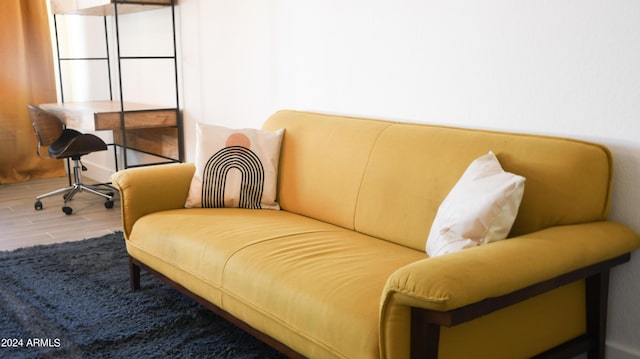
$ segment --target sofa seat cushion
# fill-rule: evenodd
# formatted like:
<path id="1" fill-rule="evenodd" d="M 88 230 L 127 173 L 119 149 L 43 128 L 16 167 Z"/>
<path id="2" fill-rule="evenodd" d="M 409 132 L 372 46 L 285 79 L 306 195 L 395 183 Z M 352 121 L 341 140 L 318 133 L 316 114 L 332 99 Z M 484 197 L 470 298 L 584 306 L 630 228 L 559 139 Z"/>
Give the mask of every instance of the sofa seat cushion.
<path id="1" fill-rule="evenodd" d="M 264 241 L 243 249 L 229 259 L 223 275 L 223 303 L 226 310 L 263 332 L 291 346 L 295 350 L 310 358 L 379 358 L 379 325 L 380 297 L 387 280 L 396 269 L 426 257 L 425 253 L 348 230 L 307 233 L 285 237 L 270 241 Z"/>
<path id="2" fill-rule="evenodd" d="M 387 278 L 398 268 L 426 257 L 425 253 L 285 211 L 266 211 L 232 208 L 195 208 L 163 211 L 142 217 L 135 224 L 126 243 L 130 254 L 191 291 L 201 296 L 257 329 L 283 342 L 291 343 L 293 349 L 310 357 L 349 357 L 378 356 L 379 302 Z"/>
<path id="3" fill-rule="evenodd" d="M 204 282 L 217 288 L 221 287 L 222 273 L 229 258 L 242 249 L 264 241 L 269 241 L 282 237 L 320 231 L 339 231 L 335 226 L 283 211 L 264 211 L 236 208 L 194 208 L 163 211 L 142 217 L 135 224 L 127 241 L 129 252 L 135 258 L 143 260 L 140 256 L 150 255 L 171 268 L 175 268 L 185 273 L 193 275 Z M 164 275 L 169 274 L 160 270 Z"/>

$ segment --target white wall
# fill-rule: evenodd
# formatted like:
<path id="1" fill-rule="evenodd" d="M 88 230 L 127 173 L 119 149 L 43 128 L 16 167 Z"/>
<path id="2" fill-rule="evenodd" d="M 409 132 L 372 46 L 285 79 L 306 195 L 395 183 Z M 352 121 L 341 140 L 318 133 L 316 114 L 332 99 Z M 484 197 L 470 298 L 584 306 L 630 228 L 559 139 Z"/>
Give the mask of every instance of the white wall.
<path id="1" fill-rule="evenodd" d="M 453 0 L 447 1 L 425 0 L 306 0 L 179 0 L 181 86 L 187 160 L 194 160 L 195 122 L 200 121 L 236 127 L 259 127 L 266 117 L 280 108 L 319 111 L 400 120 L 557 135 L 596 141 L 610 146 L 616 163 L 611 219 L 625 223 L 640 233 L 640 190 L 640 52 L 640 2 L 633 0 Z M 612 274 L 608 335 L 609 358 L 640 358 L 640 260 L 636 252 L 631 262 L 615 269 Z M 151 11 L 137 26 L 155 28 L 156 16 Z M 134 83 L 127 88 L 135 96 L 152 96 Z"/>
<path id="2" fill-rule="evenodd" d="M 288 108 L 392 119 L 557 135 L 596 141 L 608 145 L 614 153 L 615 167 L 611 219 L 627 224 L 640 233 L 640 189 L 640 22 L 640 2 L 633 0 L 560 0 L 550 1 L 530 0 L 446 1 L 424 0 L 349 0 L 268 1 L 248 0 L 181 0 L 185 110 L 188 143 L 193 146 L 193 122 L 204 121 L 239 127 L 258 127 L 267 116 L 278 109 Z M 640 261 L 636 252 L 632 261 L 614 270 L 612 275 L 607 352 L 611 358 L 640 357 Z M 188 159 L 193 159 L 193 148 L 187 150 Z"/>

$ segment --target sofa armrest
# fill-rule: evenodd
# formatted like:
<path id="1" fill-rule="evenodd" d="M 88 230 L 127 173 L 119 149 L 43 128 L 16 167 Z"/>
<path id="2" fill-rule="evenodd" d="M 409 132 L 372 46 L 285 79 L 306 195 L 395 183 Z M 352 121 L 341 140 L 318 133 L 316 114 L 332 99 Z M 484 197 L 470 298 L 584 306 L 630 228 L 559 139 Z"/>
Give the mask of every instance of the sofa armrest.
<path id="1" fill-rule="evenodd" d="M 592 292 L 589 288 L 604 292 L 606 304 L 606 285 L 610 268 L 629 260 L 629 253 L 640 247 L 640 237 L 630 229 L 620 224 L 605 221 L 573 225 L 553 227 L 533 233 L 435 258 L 426 258 L 400 268 L 389 277 L 382 295 L 380 314 L 381 353 L 383 358 L 408 347 L 410 338 L 412 355 L 423 357 L 437 356 L 439 325 L 451 326 L 457 325 L 581 279 L 587 279 L 587 289 L 594 298 L 586 300 L 592 305 L 600 306 L 601 292 Z M 592 319 L 590 330 L 599 333 L 602 318 Z M 398 346 L 396 341 L 405 341 L 404 346 Z"/>
<path id="2" fill-rule="evenodd" d="M 391 275 L 386 284 L 383 299 L 383 309 L 389 297 L 393 295 L 395 303 L 409 306 L 441 311 L 447 311 L 462 307 L 489 298 L 501 296 L 572 271 L 614 258 L 632 251 L 640 247 L 640 237 L 625 225 L 605 221 L 573 225 L 553 227 L 544 230 L 443 256 L 417 261 L 399 269 Z"/>
<path id="3" fill-rule="evenodd" d="M 182 163 L 178 164 L 172 164 L 133 168 L 120 171 L 111 176 L 112 183 L 120 191 L 123 227 L 125 236 L 129 235 L 135 222 L 143 216 L 151 213 L 165 210 L 183 208 L 187 197 L 192 177 L 195 171 L 195 165 L 191 163 Z"/>

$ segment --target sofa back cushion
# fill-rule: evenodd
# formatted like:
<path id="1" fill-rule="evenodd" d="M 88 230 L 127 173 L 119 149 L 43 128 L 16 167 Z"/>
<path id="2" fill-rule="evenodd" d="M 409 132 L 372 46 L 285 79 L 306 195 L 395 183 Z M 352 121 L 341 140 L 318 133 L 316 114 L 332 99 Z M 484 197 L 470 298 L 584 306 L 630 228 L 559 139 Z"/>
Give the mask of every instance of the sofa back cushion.
<path id="1" fill-rule="evenodd" d="M 390 125 L 386 122 L 367 120 L 350 120 L 343 117 L 288 111 L 280 111 L 270 118 L 262 128 L 269 130 L 280 128 L 285 128 L 280 160 L 278 200 L 283 209 L 344 227 L 350 229 L 354 229 L 354 215 L 361 183 L 373 145 L 383 129 Z"/>
<path id="2" fill-rule="evenodd" d="M 492 150 L 505 170 L 526 177 L 524 196 L 510 236 L 520 235 L 552 226 L 586 222 L 606 219 L 608 213 L 612 163 L 610 153 L 604 146 L 571 139 L 544 136 L 383 121 L 290 111 L 279 111 L 265 123 L 265 129 L 286 128 L 280 163 L 279 200 L 283 209 L 325 221 L 422 251 L 432 223 L 440 204 L 472 161 Z"/>

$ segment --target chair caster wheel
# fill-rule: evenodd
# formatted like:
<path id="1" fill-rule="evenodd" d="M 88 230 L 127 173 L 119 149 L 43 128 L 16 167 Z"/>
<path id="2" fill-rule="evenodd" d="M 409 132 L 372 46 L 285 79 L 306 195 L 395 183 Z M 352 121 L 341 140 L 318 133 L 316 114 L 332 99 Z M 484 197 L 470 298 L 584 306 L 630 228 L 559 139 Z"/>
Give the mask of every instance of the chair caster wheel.
<path id="1" fill-rule="evenodd" d="M 34 206 L 35 210 L 39 210 L 38 211 L 43 209 L 43 205 L 41 201 L 39 200 L 37 200 L 34 204 Z"/>
<path id="2" fill-rule="evenodd" d="M 64 206 L 66 207 L 62 207 L 62 211 L 67 215 L 71 215 L 73 211 L 71 207 L 70 207 Z"/>
<path id="3" fill-rule="evenodd" d="M 112 201 L 106 201 L 104 204 L 105 208 L 109 209 L 114 207 L 114 202 Z"/>

